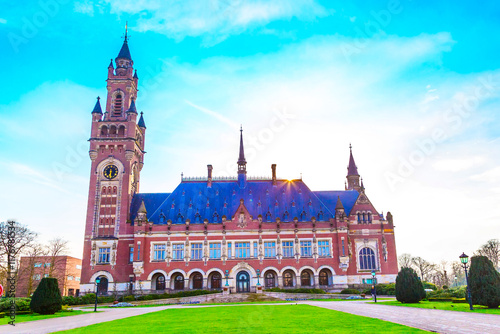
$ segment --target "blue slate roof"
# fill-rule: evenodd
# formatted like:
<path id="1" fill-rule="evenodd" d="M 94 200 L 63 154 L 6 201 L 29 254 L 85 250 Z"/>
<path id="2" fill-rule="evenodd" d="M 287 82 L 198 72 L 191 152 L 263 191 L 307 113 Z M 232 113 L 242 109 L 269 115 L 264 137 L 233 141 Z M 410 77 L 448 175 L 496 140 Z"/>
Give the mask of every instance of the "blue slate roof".
<path id="1" fill-rule="evenodd" d="M 116 59 L 122 58 L 130 60 L 132 60 L 130 52 L 128 45 L 127 39 L 125 38 L 124 42 Z"/>
<path id="2" fill-rule="evenodd" d="M 300 180 L 287 181 L 279 179 L 274 187 L 271 180 L 248 180 L 244 189 L 240 188 L 236 179 L 229 181 L 213 181 L 211 188 L 207 187 L 207 181 L 182 181 L 171 194 L 137 194 L 133 197 L 131 208 L 131 220 L 133 221 L 142 200 L 145 202 L 148 220 L 158 224 L 163 224 L 170 220 L 175 224 L 184 224 L 187 218 L 192 224 L 201 223 L 206 219 L 211 223 L 220 223 L 224 214 L 229 221 L 235 213 L 240 204 L 242 198 L 245 206 L 254 219 L 261 215 L 264 221 L 274 222 L 278 217 L 283 221 L 292 221 L 295 216 L 301 221 L 310 221 L 313 216 L 320 221 L 326 221 L 334 217 L 337 199 L 339 195 L 348 215 L 359 194 L 356 190 L 342 191 L 327 191 L 313 192 Z"/>

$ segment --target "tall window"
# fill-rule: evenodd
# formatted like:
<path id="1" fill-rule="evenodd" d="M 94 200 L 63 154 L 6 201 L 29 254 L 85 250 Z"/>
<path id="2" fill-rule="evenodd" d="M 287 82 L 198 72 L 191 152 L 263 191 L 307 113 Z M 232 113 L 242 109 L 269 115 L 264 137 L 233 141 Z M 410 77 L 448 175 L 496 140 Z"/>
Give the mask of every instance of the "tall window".
<path id="1" fill-rule="evenodd" d="M 276 243 L 274 242 L 264 242 L 264 254 L 265 258 L 272 258 L 276 257 Z"/>
<path id="2" fill-rule="evenodd" d="M 269 288 L 275 287 L 275 277 L 274 273 L 270 272 L 267 272 L 265 275 L 265 286 Z"/>
<path id="3" fill-rule="evenodd" d="M 248 242 L 236 242 L 235 245 L 235 257 L 238 258 L 249 258 L 250 256 L 250 243 Z"/>
<path id="4" fill-rule="evenodd" d="M 254 242 L 253 245 L 254 254 L 254 258 L 257 258 L 258 256 L 258 247 L 257 242 Z"/>
<path id="5" fill-rule="evenodd" d="M 120 115 L 122 110 L 122 96 L 121 94 L 117 94 L 115 98 L 114 113 L 116 115 Z"/>
<path id="6" fill-rule="evenodd" d="M 283 241 L 283 257 L 294 257 L 294 242 L 292 241 Z"/>
<path id="7" fill-rule="evenodd" d="M 184 244 L 173 244 L 173 260 L 183 260 L 184 258 Z"/>
<path id="8" fill-rule="evenodd" d="M 140 244 L 138 244 L 137 249 L 137 261 L 141 260 L 140 259 Z"/>
<path id="9" fill-rule="evenodd" d="M 153 260 L 156 261 L 161 261 L 165 260 L 165 253 L 166 245 L 164 244 L 155 244 L 154 247 L 154 255 Z"/>
<path id="10" fill-rule="evenodd" d="M 311 257 L 312 255 L 312 248 L 311 246 L 312 242 L 310 241 L 301 241 L 300 244 L 301 256 L 304 257 Z"/>
<path id="11" fill-rule="evenodd" d="M 342 248 L 342 256 L 345 256 L 345 244 L 344 239 L 341 240 Z"/>
<path id="12" fill-rule="evenodd" d="M 221 257 L 221 244 L 219 243 L 210 243 L 209 248 L 209 255 L 210 259 L 220 259 Z"/>
<path id="13" fill-rule="evenodd" d="M 221 275 L 218 273 L 214 273 L 211 278 L 211 288 L 214 289 L 220 289 L 221 287 Z"/>
<path id="14" fill-rule="evenodd" d="M 357 221 L 359 225 L 361 222 L 361 213 L 357 213 Z"/>
<path id="15" fill-rule="evenodd" d="M 202 243 L 195 243 L 191 244 L 191 260 L 200 260 L 202 257 Z"/>
<path id="16" fill-rule="evenodd" d="M 372 270 L 376 269 L 376 265 L 375 254 L 373 250 L 370 248 L 366 247 L 361 249 L 359 253 L 359 257 L 360 269 L 363 270 Z"/>
<path id="17" fill-rule="evenodd" d="M 286 271 L 283 275 L 283 285 L 286 287 L 293 287 L 293 276 L 291 272 L 290 271 Z"/>
<path id="18" fill-rule="evenodd" d="M 98 263 L 101 264 L 106 264 L 110 262 L 110 248 L 108 247 L 106 248 L 99 248 L 99 252 Z"/>
<path id="19" fill-rule="evenodd" d="M 372 221 L 372 216 L 370 212 L 368 212 L 367 215 L 368 219 L 368 223 L 371 223 Z"/>
<path id="20" fill-rule="evenodd" d="M 317 254 L 321 257 L 326 257 L 330 256 L 330 248 L 329 241 L 318 241 L 318 246 L 319 254 Z"/>
<path id="21" fill-rule="evenodd" d="M 321 270 L 319 276 L 319 285 L 323 285 L 324 286 L 329 285 L 328 274 L 326 271 L 327 270 Z"/>
<path id="22" fill-rule="evenodd" d="M 303 271 L 301 274 L 301 286 L 311 286 L 311 276 L 309 272 L 307 271 Z"/>
<path id="23" fill-rule="evenodd" d="M 232 243 L 230 242 L 228 242 L 227 246 L 228 248 L 228 252 L 227 250 L 228 256 L 228 258 L 232 258 Z"/>
<path id="24" fill-rule="evenodd" d="M 129 247 L 129 263 L 132 263 L 133 262 L 134 248 L 135 247 Z"/>

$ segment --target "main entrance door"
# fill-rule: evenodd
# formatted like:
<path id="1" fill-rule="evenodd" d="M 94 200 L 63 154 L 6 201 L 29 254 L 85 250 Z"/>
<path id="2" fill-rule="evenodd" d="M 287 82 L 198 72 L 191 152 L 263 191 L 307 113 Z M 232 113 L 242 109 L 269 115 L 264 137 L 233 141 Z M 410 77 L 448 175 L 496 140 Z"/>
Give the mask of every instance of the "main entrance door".
<path id="1" fill-rule="evenodd" d="M 242 292 L 249 292 L 250 290 L 250 278 L 249 274 L 245 271 L 242 271 L 237 274 L 237 292 L 241 293 Z"/>

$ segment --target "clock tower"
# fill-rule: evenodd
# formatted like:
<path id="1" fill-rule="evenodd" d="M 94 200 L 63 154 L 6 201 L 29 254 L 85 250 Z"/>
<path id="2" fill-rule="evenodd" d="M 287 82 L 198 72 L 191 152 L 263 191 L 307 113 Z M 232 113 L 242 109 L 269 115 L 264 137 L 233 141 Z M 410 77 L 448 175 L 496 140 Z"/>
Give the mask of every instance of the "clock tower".
<path id="1" fill-rule="evenodd" d="M 107 97 L 103 112 L 99 96 L 92 112 L 92 122 L 90 140 L 90 149 L 91 169 L 85 232 L 81 285 L 85 286 L 94 281 L 97 276 L 109 286 L 113 283 L 129 282 L 129 274 L 132 274 L 132 264 L 128 264 L 129 243 L 122 238 L 133 233 L 129 215 L 132 196 L 139 191 L 140 172 L 144 162 L 144 148 L 146 128 L 142 112 L 138 120 L 136 105 L 138 77 L 134 68 L 128 44 L 127 32 L 125 32 L 124 42 L 117 57 L 108 65 L 107 88 Z M 116 271 L 115 266 L 122 269 Z"/>

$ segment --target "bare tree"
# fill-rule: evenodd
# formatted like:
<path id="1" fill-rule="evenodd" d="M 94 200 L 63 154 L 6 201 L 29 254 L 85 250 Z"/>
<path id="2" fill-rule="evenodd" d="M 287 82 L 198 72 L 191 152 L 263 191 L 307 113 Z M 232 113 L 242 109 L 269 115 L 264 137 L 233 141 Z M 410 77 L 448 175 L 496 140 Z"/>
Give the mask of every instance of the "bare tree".
<path id="1" fill-rule="evenodd" d="M 28 278 L 27 283 L 27 296 L 30 296 L 34 291 L 34 275 L 36 270 L 35 265 L 39 260 L 40 262 L 40 257 L 45 255 L 44 248 L 41 244 L 37 242 L 33 242 L 32 244 L 28 245 L 22 255 L 26 257 L 26 268 L 20 268 L 20 271 L 18 272 L 18 276 L 26 277 Z"/>
<path id="2" fill-rule="evenodd" d="M 426 281 L 428 279 L 428 275 L 435 269 L 435 265 L 431 263 L 420 257 L 416 257 L 412 258 L 413 265 L 419 270 L 422 281 Z"/>
<path id="3" fill-rule="evenodd" d="M 3 222 L 0 223 L 0 266 L 1 276 L 7 278 L 12 277 L 14 268 L 9 265 L 12 262 L 18 261 L 20 255 L 28 247 L 34 243 L 37 237 L 37 233 L 32 231 L 26 226 L 14 221 L 8 221 L 7 223 Z M 14 232 L 12 236 L 14 241 L 13 244 L 9 244 L 9 224 L 13 224 L 14 228 Z M 10 280 L 7 280 L 6 285 L 8 292 L 10 288 Z"/>
<path id="4" fill-rule="evenodd" d="M 407 253 L 403 253 L 405 254 L 401 254 L 398 258 L 398 262 L 400 269 L 405 268 L 411 268 L 413 264 L 411 254 Z"/>
<path id="5" fill-rule="evenodd" d="M 59 270 L 58 264 L 65 260 L 59 257 L 63 255 L 68 251 L 68 241 L 62 238 L 58 237 L 57 238 L 51 239 L 45 247 L 47 256 L 51 257 L 50 258 L 50 265 L 48 271 L 49 277 L 53 277 L 56 271 Z"/>
<path id="6" fill-rule="evenodd" d="M 476 254 L 488 257 L 488 259 L 492 262 L 496 269 L 497 268 L 499 267 L 500 257 L 500 240 L 498 239 L 492 239 L 490 240 L 489 240 L 477 250 Z"/>
<path id="7" fill-rule="evenodd" d="M 451 263 L 452 272 L 454 277 L 453 276 L 455 286 L 458 286 L 466 284 L 465 281 L 465 274 L 463 266 L 460 261 L 455 261 Z"/>

